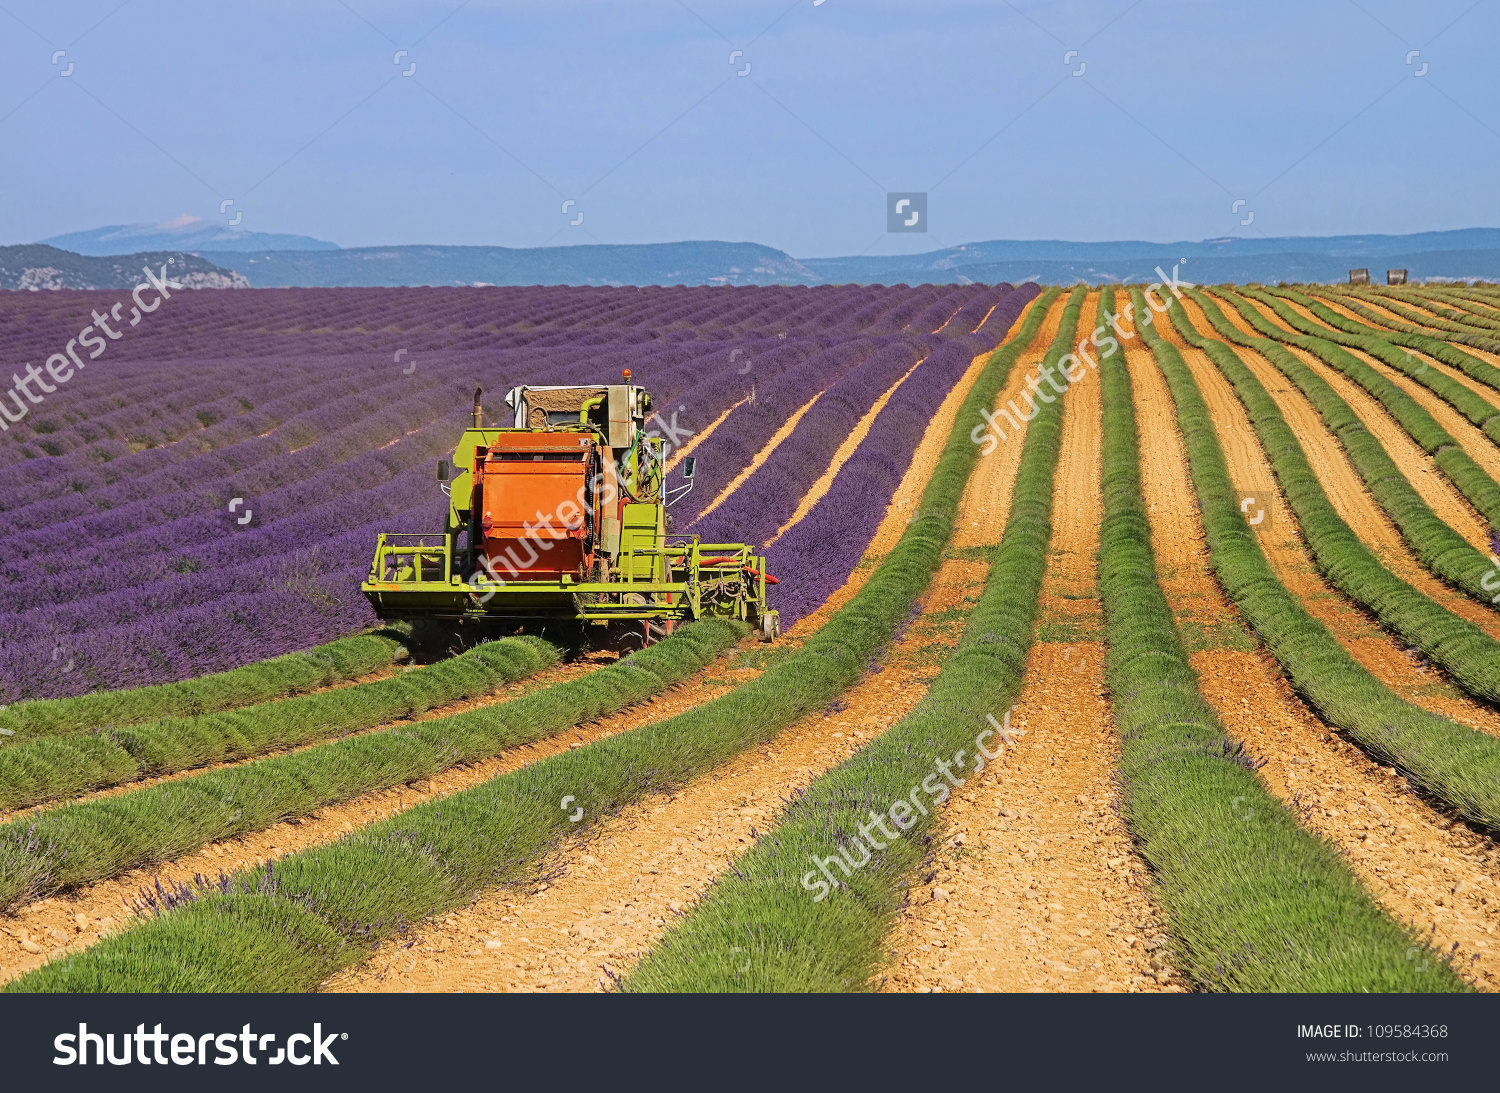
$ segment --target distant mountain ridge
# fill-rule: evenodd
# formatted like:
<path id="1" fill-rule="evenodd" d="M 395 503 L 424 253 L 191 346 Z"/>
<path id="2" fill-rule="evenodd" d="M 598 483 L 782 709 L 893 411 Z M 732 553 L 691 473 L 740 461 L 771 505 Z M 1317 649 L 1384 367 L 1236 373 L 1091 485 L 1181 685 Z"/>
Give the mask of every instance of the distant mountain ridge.
<path id="1" fill-rule="evenodd" d="M 143 267 L 159 272 L 166 265 L 172 279 L 189 288 L 248 288 L 250 282 L 234 271 L 221 268 L 198 256 L 174 252 L 146 252 L 105 258 L 80 255 L 49 246 L 33 245 L 0 247 L 0 290 L 22 290 L 39 291 L 69 289 L 91 290 L 112 289 L 131 289 L 144 281 Z"/>
<path id="2" fill-rule="evenodd" d="M 243 273 L 256 287 L 443 285 L 648 285 L 904 283 L 1105 282 L 1155 280 L 1157 265 L 1167 271 L 1186 258 L 1179 275 L 1195 283 L 1344 281 L 1350 267 L 1370 266 L 1377 282 L 1383 281 L 1385 268 L 1408 268 L 1411 278 L 1500 279 L 1500 229 L 1481 228 L 1411 234 L 1251 239 L 1238 237 L 1164 244 L 1141 241 L 1082 243 L 1057 240 L 979 242 L 915 255 L 794 258 L 781 250 L 756 244 L 706 241 L 632 245 L 588 245 L 542 248 L 404 246 L 327 251 L 202 252 L 208 260 Z"/>
<path id="3" fill-rule="evenodd" d="M 1500 280 L 1500 228 L 1475 228 L 1396 235 L 1379 234 L 1259 238 L 1233 237 L 1166 243 L 1144 241 L 988 240 L 916 254 L 795 258 L 779 249 L 748 242 L 694 241 L 653 244 L 602 244 L 532 248 L 484 246 L 408 245 L 343 249 L 312 237 L 241 232 L 186 215 L 160 224 L 105 228 L 53 238 L 54 246 L 75 240 L 85 254 L 107 253 L 110 246 L 195 253 L 221 271 L 234 271 L 256 287 L 367 287 L 485 285 L 697 285 L 993 283 L 1032 280 L 1055 283 L 1155 280 L 1158 265 L 1167 271 L 1185 261 L 1178 275 L 1195 283 L 1345 281 L 1350 267 L 1368 267 L 1379 284 L 1386 268 L 1405 268 L 1414 282 L 1429 279 Z"/>
<path id="4" fill-rule="evenodd" d="M 237 269 L 257 287 L 318 286 L 322 287 L 564 284 L 575 285 L 729 285 L 820 284 L 824 280 L 781 250 L 757 244 L 702 241 L 674 243 L 518 248 L 479 246 L 405 246 L 356 248 L 334 251 L 272 251 L 243 255 L 207 250 L 201 253 L 210 261 Z"/>
<path id="5" fill-rule="evenodd" d="M 1143 241 L 1077 242 L 1057 240 L 1000 240 L 972 243 L 917 255 L 893 257 L 882 256 L 807 258 L 800 260 L 807 268 L 828 278 L 890 272 L 940 272 L 1008 262 L 1050 262 L 1106 264 L 1170 264 L 1181 259 L 1206 258 L 1232 260 L 1281 255 L 1314 255 L 1342 260 L 1367 260 L 1415 254 L 1500 250 L 1500 229 L 1479 228 L 1400 235 L 1301 236 L 1262 238 L 1228 237 L 1207 240 L 1158 243 Z"/>
<path id="6" fill-rule="evenodd" d="M 107 256 L 150 251 L 187 252 L 217 251 L 234 253 L 263 250 L 339 250 L 336 244 L 306 236 L 236 230 L 231 226 L 184 214 L 176 218 L 152 224 L 117 225 L 56 236 L 39 242 L 86 256 Z"/>

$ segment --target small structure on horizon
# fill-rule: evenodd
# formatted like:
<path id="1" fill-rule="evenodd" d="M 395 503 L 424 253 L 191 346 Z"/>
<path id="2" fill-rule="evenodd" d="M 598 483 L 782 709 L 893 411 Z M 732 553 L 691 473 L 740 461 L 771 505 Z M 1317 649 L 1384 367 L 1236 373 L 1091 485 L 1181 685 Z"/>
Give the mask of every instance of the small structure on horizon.
<path id="1" fill-rule="evenodd" d="M 1387 272 L 1387 282 L 1388 286 L 1408 284 L 1408 270 L 1404 269 L 1389 269 Z"/>
<path id="2" fill-rule="evenodd" d="M 1368 268 L 1349 269 L 1349 283 L 1352 285 L 1368 285 L 1370 282 L 1370 274 Z"/>

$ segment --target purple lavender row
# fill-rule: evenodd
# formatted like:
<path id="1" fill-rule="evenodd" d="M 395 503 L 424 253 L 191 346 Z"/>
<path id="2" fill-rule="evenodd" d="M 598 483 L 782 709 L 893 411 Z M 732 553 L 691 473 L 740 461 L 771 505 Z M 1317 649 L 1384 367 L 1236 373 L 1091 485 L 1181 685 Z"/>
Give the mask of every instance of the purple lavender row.
<path id="1" fill-rule="evenodd" d="M 379 448 L 447 413 L 466 400 L 441 384 L 434 390 L 387 407 L 382 414 L 359 422 L 295 453 L 277 452 L 282 457 L 248 474 L 221 467 L 228 475 L 205 476 L 211 455 L 165 472 L 180 485 L 209 483 L 208 491 L 168 495 L 151 488 L 162 483 L 135 480 L 108 491 L 109 513 L 94 513 L 85 499 L 74 496 L 73 504 L 84 506 L 80 523 L 9 537 L 14 552 L 8 569 L 12 580 L 20 577 L 15 565 L 27 556 L 56 548 L 60 538 L 88 537 L 99 557 L 91 557 L 88 548 L 70 551 L 68 570 L 75 573 L 95 562 L 102 564 L 117 552 L 134 559 L 137 571 L 150 551 L 174 550 L 183 543 L 202 543 L 215 536 L 235 534 L 216 510 L 223 492 L 254 497 L 265 520 L 288 514 L 288 507 L 273 490 L 279 484 L 298 482 L 306 475 L 321 471 L 329 492 L 348 487 L 356 473 L 353 465 L 334 466 L 371 448 Z M 702 370 L 698 361 L 687 361 L 682 368 L 661 371 L 662 380 L 695 378 Z M 47 603 L 54 597 L 33 583 L 26 588 L 27 596 Z M 197 517 L 189 525 L 162 527 L 162 519 Z M 711 400 L 721 382 L 700 393 L 707 402 L 705 413 L 716 409 Z M 542 375 L 541 381 L 589 380 L 588 376 Z M 64 575 L 58 581 L 76 590 L 79 583 Z"/>
<path id="2" fill-rule="evenodd" d="M 120 626 L 102 626 L 58 639 L 51 645 L 0 643 L 0 691 L 8 701 L 79 694 L 98 689 L 148 685 L 223 670 L 337 638 L 373 624 L 372 614 L 358 589 L 376 533 L 393 523 L 425 527 L 442 518 L 440 497 L 399 513 L 372 513 L 378 518 L 313 547 L 266 559 L 242 576 L 253 591 L 236 591 Z"/>
<path id="3" fill-rule="evenodd" d="M 223 354 L 227 342 L 237 354 L 278 355 L 286 349 L 285 331 L 335 330 L 321 342 L 347 338 L 350 349 L 376 350 L 380 333 L 395 328 L 412 335 L 434 334 L 437 344 L 450 347 L 471 332 L 493 339 L 496 335 L 542 337 L 598 326 L 613 326 L 623 313 L 640 329 L 686 319 L 698 327 L 711 326 L 721 313 L 746 311 L 746 300 L 778 318 L 794 308 L 841 318 L 883 297 L 895 301 L 911 290 L 867 286 L 842 286 L 816 289 L 753 288 L 685 290 L 686 295 L 630 289 L 603 289 L 591 308 L 569 307 L 579 289 L 260 290 L 254 293 L 195 293 L 174 295 L 171 306 L 110 352 L 114 359 Z M 0 354 L 51 352 L 79 329 L 79 318 L 96 307 L 107 308 L 118 294 L 97 291 L 36 300 L 0 299 Z"/>
<path id="4" fill-rule="evenodd" d="M 880 350 L 830 386 L 793 433 L 724 505 L 696 524 L 684 521 L 686 529 L 706 541 L 766 542 L 792 513 L 804 492 L 825 469 L 834 451 L 877 398 L 939 341 L 930 335 L 922 351 L 912 356 L 914 341 Z M 732 416 L 704 450 L 704 459 L 727 466 L 736 474 L 774 431 L 766 421 L 753 435 Z M 768 401 L 769 419 L 778 429 L 795 406 L 806 400 L 807 386 L 792 384 L 793 400 Z M 945 325 L 965 300 L 950 293 L 939 312 L 924 312 L 925 322 Z M 707 504 L 727 482 L 729 475 L 721 475 L 726 481 L 710 480 L 699 504 Z M 905 314 L 893 312 L 896 321 L 903 321 Z M 906 311 L 921 304 L 919 298 Z"/>
<path id="5" fill-rule="evenodd" d="M 706 443 L 697 450 L 698 468 L 694 488 L 671 512 L 675 531 L 699 533 L 693 525 L 701 511 L 748 465 L 771 438 L 801 407 L 831 383 L 835 383 L 880 350 L 881 342 L 875 339 L 857 338 L 834 344 L 795 367 L 788 369 L 768 384 L 753 383 L 753 398 L 736 408 Z"/>
<path id="6" fill-rule="evenodd" d="M 133 587 L 128 596 L 113 595 L 116 570 L 102 569 L 88 583 L 89 599 L 72 609 L 33 609 L 7 622 L 7 629 L 36 635 L 29 659 L 10 649 L 12 670 L 4 673 L 16 678 L 47 667 L 49 653 L 76 634 L 104 630 L 118 645 L 127 623 L 136 620 L 151 633 L 159 629 L 153 616 L 176 615 L 204 597 L 228 591 L 247 604 L 267 587 L 261 563 L 345 531 L 358 516 L 377 512 L 380 504 L 407 498 L 407 492 L 383 481 L 364 482 L 346 465 L 338 469 L 336 486 L 369 485 L 370 493 L 329 502 L 314 512 L 279 520 L 204 548 L 201 542 L 229 522 L 222 517 L 191 516 L 177 529 L 183 542 L 168 541 L 168 548 L 199 543 L 167 560 L 188 566 L 188 572 L 159 574 L 159 584 Z M 424 461 L 438 450 L 447 450 L 462 425 L 460 414 L 440 423 L 426 449 L 414 454 L 422 466 L 408 484 L 436 494 Z M 88 672 L 66 682 L 123 685 L 119 672 L 90 658 L 99 643 L 90 636 L 77 650 L 68 645 L 67 660 L 90 664 Z M 343 584 L 355 589 L 367 563 L 373 530 L 350 557 L 341 559 Z M 75 558 L 66 573 L 58 575 L 58 588 L 77 591 L 79 567 Z M 372 468 L 396 458 L 395 449 L 365 458 Z M 415 525 L 418 530 L 441 521 L 441 504 L 436 504 L 427 520 Z M 154 523 L 144 534 L 151 539 L 167 539 Z M 179 663 L 181 658 L 154 657 L 152 663 Z M 25 662 L 27 673 L 15 671 L 17 659 Z M 26 587 L 31 595 L 41 590 L 33 582 Z M 374 621 L 367 613 L 359 615 L 362 624 Z M 364 610 L 356 596 L 352 610 Z M 222 644 L 210 637 L 209 644 L 217 649 Z"/>
<path id="7" fill-rule="evenodd" d="M 199 439 L 179 446 L 173 454 L 187 458 L 175 471 L 164 470 L 169 457 L 160 450 L 140 454 L 127 468 L 94 469 L 94 475 L 76 474 L 69 477 L 69 489 L 58 496 L 55 480 L 0 490 L 4 508 L 13 510 L 0 520 L 0 535 L 8 535 L 157 494 L 169 477 L 182 481 L 215 481 L 227 464 L 241 472 L 253 462 L 285 455 L 289 447 L 305 448 L 314 438 L 327 437 L 353 419 L 393 406 L 399 409 L 454 369 L 440 366 L 408 379 L 401 377 L 373 386 L 370 366 L 362 365 L 357 375 L 315 388 L 314 409 L 290 417 L 288 412 L 307 403 L 296 397 L 274 400 L 230 427 L 247 439 L 243 446 L 256 453 L 255 461 L 243 460 L 243 449 L 223 449 L 210 456 L 200 454 Z M 565 365 L 526 377 L 534 382 L 606 380 L 616 377 L 596 354 L 588 356 L 588 368 Z M 678 366 L 645 369 L 669 395 L 698 377 L 702 370 L 696 359 L 677 361 Z M 133 468 L 144 464 L 159 470 L 152 479 L 135 478 L 133 485 L 121 483 Z M 336 454 L 324 448 L 298 457 L 325 467 Z M 238 493 L 265 488 L 259 481 L 237 481 L 230 486 Z M 310 361 L 285 369 L 291 375 L 313 371 Z M 35 503 L 39 490 L 45 499 L 40 509 L 26 509 L 27 502 Z M 112 481 L 104 490 L 87 488 L 106 480 Z M 446 390 L 443 397 L 463 401 L 455 392 Z M 497 382 L 496 376 L 478 376 L 480 382 Z M 382 369 L 374 375 L 384 378 L 390 370 Z M 344 397 L 331 403 L 327 400 L 337 393 Z M 284 470 L 276 475 L 285 481 Z"/>
<path id="8" fill-rule="evenodd" d="M 993 350 L 1040 288 L 1029 282 L 1007 296 L 995 309 L 993 330 L 1004 326 L 999 338 L 984 333 L 958 337 L 939 348 L 894 396 L 878 416 L 870 432 L 836 476 L 828 492 L 811 511 L 768 550 L 768 565 L 784 581 L 774 589 L 772 600 L 786 628 L 812 612 L 847 581 L 868 548 L 937 408 L 977 355 Z M 929 368 L 935 370 L 932 382 L 912 383 Z"/>
<path id="9" fill-rule="evenodd" d="M 281 366 L 273 384 L 261 384 L 232 399 L 219 399 L 193 409 L 193 415 L 183 417 L 195 427 L 206 418 L 213 423 L 180 441 L 174 456 L 192 458 L 204 448 L 220 449 L 237 440 L 258 440 L 311 405 L 334 411 L 328 404 L 336 397 L 352 398 L 372 392 L 372 379 L 383 388 L 380 398 L 392 398 L 411 388 L 420 389 L 431 374 L 430 366 L 419 378 L 389 380 L 393 369 L 361 361 L 342 366 L 344 374 L 297 394 L 297 380 L 320 371 L 312 362 L 300 361 Z M 138 467 L 160 468 L 166 461 L 157 447 L 143 453 L 112 452 L 109 459 L 100 460 L 100 444 L 63 463 L 51 460 L 31 460 L 0 485 L 0 511 L 14 510 L 41 499 L 58 497 L 57 480 L 66 477 L 69 490 L 83 494 L 103 483 L 134 476 Z M 692 360 L 678 361 L 689 370 L 678 373 L 657 366 L 646 370 L 655 388 L 668 398 L 701 374 Z M 618 376 L 598 354 L 579 353 L 578 360 L 604 366 L 597 370 L 599 378 Z M 619 365 L 641 364 L 638 353 L 617 353 Z M 680 352 L 657 353 L 658 364 L 682 356 Z M 748 343 L 747 356 L 760 352 L 763 341 Z M 293 392 L 265 404 L 266 396 L 293 388 Z M 49 521 L 41 518 L 10 526 L 39 526 Z M 305 428 L 298 430 L 295 446 L 306 445 Z M 75 431 L 110 427 L 84 422 Z M 75 408 L 64 403 L 59 412 L 75 416 Z M 57 441 L 66 434 L 46 437 L 46 442 Z M 699 349 L 700 358 L 717 350 Z M 71 438 L 74 445 L 94 438 Z M 224 453 L 224 459 L 235 460 L 235 453 Z M 314 437 L 325 430 L 313 428 Z M 304 414 L 301 425 L 310 424 Z M 102 502 L 91 497 L 96 508 Z M 0 523 L 0 535 L 8 530 Z"/>
<path id="10" fill-rule="evenodd" d="M 840 444 L 846 439 L 877 399 L 932 351 L 932 347 L 908 338 L 875 352 L 824 392 L 792 433 L 772 453 L 770 457 L 721 506 L 686 529 L 707 542 L 746 542 L 758 547 L 767 542 L 793 513 L 807 490 L 823 474 Z M 917 382 L 925 369 L 919 368 L 906 383 Z"/>

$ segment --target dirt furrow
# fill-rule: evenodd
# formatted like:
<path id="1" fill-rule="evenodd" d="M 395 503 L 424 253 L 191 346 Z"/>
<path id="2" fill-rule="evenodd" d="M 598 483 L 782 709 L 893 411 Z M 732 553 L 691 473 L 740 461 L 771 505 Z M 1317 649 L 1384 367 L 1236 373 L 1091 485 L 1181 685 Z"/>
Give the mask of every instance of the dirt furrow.
<path id="1" fill-rule="evenodd" d="M 1298 388 L 1258 352 L 1236 346 L 1238 356 L 1270 393 L 1298 440 L 1336 511 L 1388 570 L 1450 612 L 1469 621 L 1494 638 L 1500 639 L 1500 615 L 1453 589 L 1432 574 L 1410 551 L 1401 534 L 1368 490 L 1336 437 L 1326 428 L 1318 411 Z M 1464 518 L 1458 529 L 1478 549 L 1487 550 L 1489 536 L 1454 492 L 1448 505 Z M 1184 301 L 1188 314 L 1200 331 L 1212 330 L 1195 303 Z M 1289 506 L 1274 515 L 1292 522 L 1296 519 Z M 1420 461 L 1403 464 L 1405 473 L 1422 466 Z M 1180 349 L 1187 346 L 1173 330 L 1172 337 Z M 1292 349 L 1301 358 L 1303 351 Z"/>
<path id="2" fill-rule="evenodd" d="M 922 697 L 944 650 L 957 641 L 963 618 L 984 581 L 985 562 L 949 558 L 940 571 L 919 618 L 886 656 L 884 669 L 853 688 L 824 717 L 803 719 L 769 744 L 673 794 L 628 808 L 553 857 L 550 881 L 524 893 L 510 888 L 489 893 L 438 923 L 428 924 L 414 937 L 387 944 L 374 958 L 330 983 L 330 990 L 602 990 L 660 936 L 672 914 L 709 887 L 715 877 L 754 841 L 757 823 L 769 822 L 786 796 L 847 757 L 871 736 L 893 724 Z M 862 586 L 878 560 L 898 541 L 946 443 L 958 409 L 989 354 L 976 359 L 936 413 L 860 567 L 838 593 L 794 629 L 799 636 L 811 633 Z"/>
<path id="3" fill-rule="evenodd" d="M 792 414 L 750 461 L 748 465 L 731 480 L 695 518 L 695 522 L 705 517 L 721 505 L 757 470 L 769 459 L 779 445 L 789 437 L 803 417 L 808 413 L 821 396 L 821 390 Z"/>
<path id="4" fill-rule="evenodd" d="M 675 450 L 668 459 L 665 470 L 670 473 L 684 457 L 693 454 L 697 447 L 708 440 L 733 412 L 750 400 L 748 395 L 725 410 L 703 429 L 694 434 L 688 442 Z"/>
<path id="5" fill-rule="evenodd" d="M 369 961 L 331 980 L 326 989 L 342 991 L 600 991 L 647 950 L 677 913 L 706 890 L 721 871 L 754 843 L 757 833 L 773 821 L 784 800 L 896 722 L 921 699 L 943 653 L 955 643 L 959 632 L 951 620 L 966 613 L 984 580 L 985 563 L 952 559 L 944 563 L 920 616 L 886 657 L 881 670 L 866 677 L 823 715 L 803 719 L 765 745 L 674 793 L 653 797 L 628 808 L 552 856 L 541 883 L 524 890 L 509 888 L 489 892 L 440 921 L 423 924 L 409 937 L 387 942 Z"/>
<path id="6" fill-rule="evenodd" d="M 969 779 L 944 810 L 950 831 L 923 886 L 915 890 L 890 940 L 899 962 L 883 986 L 886 991 L 960 991 L 1173 990 L 1170 968 L 1147 951 L 1161 931 L 1161 918 L 1144 891 L 1146 871 L 1117 813 L 1119 799 L 1114 777 L 1118 748 L 1103 681 L 1102 604 L 1098 601 L 1095 558 L 1103 513 L 1100 486 L 1101 403 L 1098 376 L 1091 371 L 1067 396 L 1047 570 L 1040 602 L 1037 639 L 1029 658 L 1025 684 L 1011 719 L 1028 733 L 990 776 Z M 1094 315 L 1098 298 L 1091 294 L 1081 314 Z"/>
<path id="7" fill-rule="evenodd" d="M 1310 614 L 1322 621 L 1349 653 L 1382 682 L 1409 701 L 1460 722 L 1500 736 L 1500 715 L 1468 699 L 1442 672 L 1414 651 L 1410 653 L 1319 576 L 1289 506 L 1282 496 L 1247 415 L 1230 384 L 1202 352 L 1184 344 L 1168 324 L 1161 324 L 1157 331 L 1174 343 L 1190 368 L 1206 402 L 1227 461 L 1231 478 L 1241 494 L 1255 497 L 1265 513 L 1264 521 L 1252 526 L 1261 547 L 1278 578 Z"/>
<path id="8" fill-rule="evenodd" d="M 11 936 L 12 946 L 0 946 L 0 982 L 22 975 L 58 952 L 78 952 L 130 919 L 130 902 L 159 878 L 163 883 L 189 881 L 198 874 L 216 877 L 336 840 L 355 829 L 428 801 L 455 793 L 555 753 L 675 715 L 725 694 L 738 684 L 759 674 L 755 669 L 731 669 L 732 655 L 725 655 L 690 680 L 653 699 L 617 714 L 479 763 L 452 768 L 427 781 L 370 794 L 270 828 L 216 844 L 170 862 L 136 870 L 79 890 L 39 901 L 0 921 L 0 929 Z"/>
<path id="9" fill-rule="evenodd" d="M 955 548 L 993 545 L 999 541 L 1009 508 L 1011 484 L 1014 480 L 1026 431 L 1026 422 L 1019 422 L 1016 430 L 996 415 L 1006 435 L 987 456 L 982 454 L 966 487 L 951 545 Z M 1055 301 L 1040 325 L 1033 341 L 1018 358 L 1006 383 L 996 400 L 995 409 L 1008 407 L 1011 402 L 1024 409 L 1027 405 L 1021 394 L 1057 334 L 1067 295 L 1061 295 Z"/>
<path id="10" fill-rule="evenodd" d="M 1213 579 L 1169 390 L 1148 353 L 1129 355 L 1141 430 L 1143 484 L 1164 590 L 1187 640 L 1186 619 L 1195 622 L 1207 614 L 1224 621 L 1225 640 L 1191 654 L 1203 691 L 1230 733 L 1266 762 L 1260 773 L 1273 793 L 1297 809 L 1305 826 L 1337 844 L 1371 891 L 1398 918 L 1435 935 L 1446 949 L 1458 940 L 1465 966 L 1478 954 L 1476 970 L 1484 986 L 1498 986 L 1491 937 L 1500 901 L 1490 894 L 1499 879 L 1488 842 L 1459 825 L 1453 826 L 1411 790 L 1405 780 L 1376 764 L 1323 723 L 1290 689 L 1274 660 L 1261 648 Z"/>
<path id="11" fill-rule="evenodd" d="M 1406 475 L 1414 488 L 1436 515 L 1482 552 L 1488 550 L 1487 524 L 1437 466 L 1433 458 L 1424 451 L 1386 410 L 1382 404 L 1352 380 L 1306 351 L 1287 347 L 1326 382 L 1346 401 Z"/>
<path id="12" fill-rule="evenodd" d="M 794 512 L 765 545 L 769 547 L 805 516 L 828 491 L 839 471 L 867 436 L 877 417 L 897 391 L 921 365 L 920 361 L 879 396 L 835 451 L 827 468 L 800 499 Z M 987 359 L 988 354 L 982 354 L 977 360 Z"/>

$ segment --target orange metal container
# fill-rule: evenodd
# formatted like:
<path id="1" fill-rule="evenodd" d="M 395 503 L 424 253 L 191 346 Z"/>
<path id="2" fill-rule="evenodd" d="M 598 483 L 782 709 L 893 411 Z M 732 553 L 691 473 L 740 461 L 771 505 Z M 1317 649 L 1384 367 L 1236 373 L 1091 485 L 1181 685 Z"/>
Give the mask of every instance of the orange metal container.
<path id="1" fill-rule="evenodd" d="M 480 522 L 483 538 L 482 550 L 495 574 L 508 581 L 557 581 L 566 575 L 586 580 L 595 550 L 584 508 L 592 502 L 588 472 L 594 450 L 593 440 L 575 434 L 539 432 L 504 435 L 498 445 L 476 451 L 476 480 L 480 493 Z"/>

